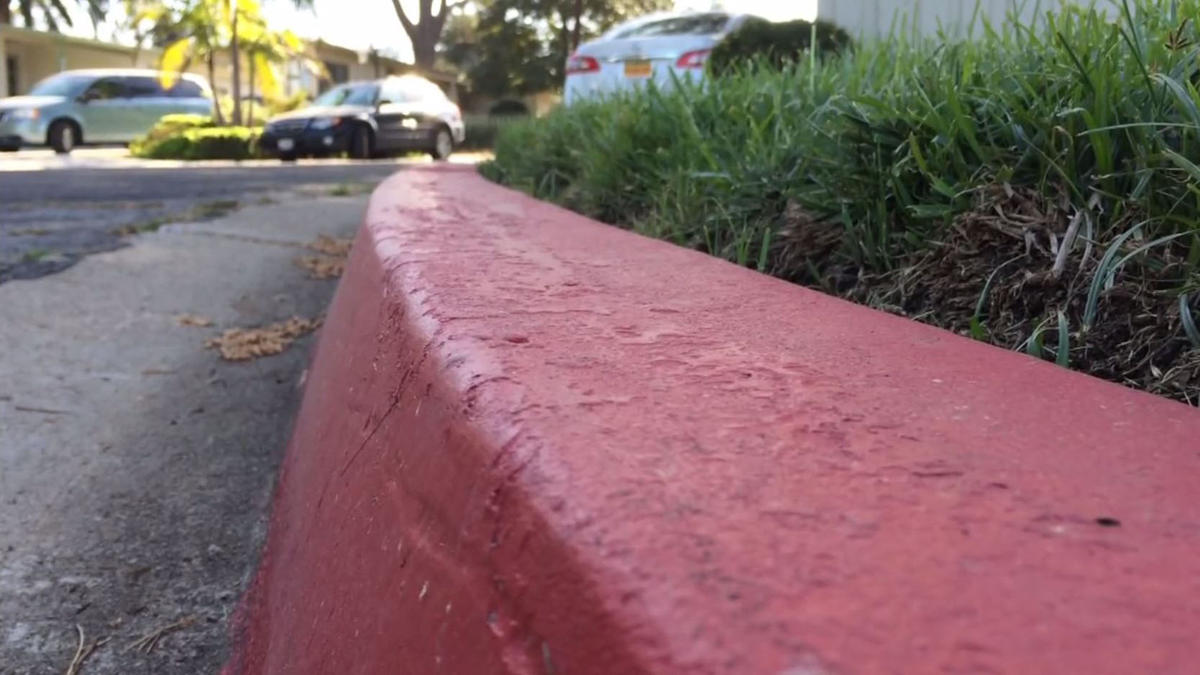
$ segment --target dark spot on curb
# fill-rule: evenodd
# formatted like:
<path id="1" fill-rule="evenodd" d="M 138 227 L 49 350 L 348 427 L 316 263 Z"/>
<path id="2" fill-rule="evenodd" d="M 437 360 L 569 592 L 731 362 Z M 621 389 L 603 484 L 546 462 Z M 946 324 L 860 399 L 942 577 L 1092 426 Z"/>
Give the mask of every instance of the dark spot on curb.
<path id="1" fill-rule="evenodd" d="M 505 340 L 511 343 L 518 344 L 525 344 L 529 342 L 529 338 L 524 336 L 506 336 Z"/>
<path id="2" fill-rule="evenodd" d="M 1105 527 L 1119 527 L 1121 524 L 1119 520 L 1115 518 L 1107 517 L 1100 517 L 1095 520 L 1098 525 Z"/>

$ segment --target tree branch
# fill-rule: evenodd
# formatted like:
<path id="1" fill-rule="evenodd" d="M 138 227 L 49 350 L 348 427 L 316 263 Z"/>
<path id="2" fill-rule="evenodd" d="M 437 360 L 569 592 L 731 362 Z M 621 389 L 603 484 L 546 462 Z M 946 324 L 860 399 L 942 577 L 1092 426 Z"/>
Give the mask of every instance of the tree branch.
<path id="1" fill-rule="evenodd" d="M 407 16 L 401 4 L 400 0 L 392 0 L 392 3 L 399 18 L 405 30 L 411 37 L 415 30 L 416 26 Z"/>

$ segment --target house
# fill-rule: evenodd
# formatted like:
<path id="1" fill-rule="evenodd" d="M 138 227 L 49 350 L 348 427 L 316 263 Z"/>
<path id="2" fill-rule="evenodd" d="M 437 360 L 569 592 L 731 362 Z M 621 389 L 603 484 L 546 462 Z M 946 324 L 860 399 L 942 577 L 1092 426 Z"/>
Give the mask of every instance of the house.
<path id="1" fill-rule="evenodd" d="M 141 48 L 0 24 L 0 96 L 25 94 L 37 81 L 61 71 L 86 68 L 155 68 L 162 52 L 156 48 Z M 310 56 L 324 66 L 325 74 L 319 78 L 296 59 L 283 65 L 281 82 L 284 95 L 291 96 L 303 91 L 312 97 L 334 84 L 359 79 L 369 79 L 394 74 L 416 72 L 415 66 L 375 52 L 361 52 L 318 40 L 309 44 Z M 226 52 L 216 58 L 213 87 L 219 95 L 228 95 L 232 87 L 232 63 Z M 454 98 L 456 94 L 456 77 L 450 73 L 437 72 L 423 74 L 439 84 Z M 188 71 L 207 76 L 207 67 L 202 63 L 192 63 Z M 243 66 L 241 91 L 249 92 L 249 69 Z"/>
<path id="2" fill-rule="evenodd" d="M 984 19 L 996 26 L 1012 16 L 1025 25 L 1033 24 L 1038 17 L 1072 0 L 978 0 L 909 0 L 817 0 L 817 18 L 830 21 L 844 28 L 853 36 L 864 38 L 883 37 L 896 30 L 928 37 L 937 36 L 940 30 L 950 37 L 963 37 L 979 30 Z M 1095 3 L 1103 10 L 1105 5 L 1116 7 L 1121 0 L 1099 0 Z"/>

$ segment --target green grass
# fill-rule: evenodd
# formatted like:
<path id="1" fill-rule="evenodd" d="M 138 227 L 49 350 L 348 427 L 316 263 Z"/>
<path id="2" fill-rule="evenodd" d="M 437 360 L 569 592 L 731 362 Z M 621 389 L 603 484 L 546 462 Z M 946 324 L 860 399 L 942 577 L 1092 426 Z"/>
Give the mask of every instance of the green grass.
<path id="1" fill-rule="evenodd" d="M 1200 279 L 1200 0 L 1134 0 L 1106 14 L 1085 6 L 1044 14 L 1038 25 L 981 25 L 970 40 L 918 39 L 900 29 L 888 39 L 862 44 L 843 56 L 806 59 L 779 70 L 745 68 L 700 86 L 681 86 L 586 103 L 499 131 L 495 160 L 481 168 L 486 176 L 587 214 L 769 273 L 1154 391 L 1178 367 L 1190 364 Z M 1200 384 L 1167 383 L 1163 392 L 1195 402 Z"/>
<path id="2" fill-rule="evenodd" d="M 367 194 L 374 190 L 375 184 L 367 182 L 354 182 L 350 183 L 343 183 L 337 184 L 329 188 L 328 195 L 337 197 L 346 196 L 353 196 Z"/>
<path id="3" fill-rule="evenodd" d="M 36 248 L 25 252 L 22 257 L 22 261 L 27 263 L 38 262 L 46 258 L 52 254 L 52 251 L 40 248 Z"/>

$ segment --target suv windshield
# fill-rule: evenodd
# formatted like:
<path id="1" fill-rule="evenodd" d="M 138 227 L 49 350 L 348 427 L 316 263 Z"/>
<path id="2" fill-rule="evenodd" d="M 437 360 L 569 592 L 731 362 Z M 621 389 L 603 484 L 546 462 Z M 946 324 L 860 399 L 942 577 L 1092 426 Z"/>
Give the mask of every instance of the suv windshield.
<path id="1" fill-rule="evenodd" d="M 678 35 L 710 35 L 722 32 L 729 21 L 729 15 L 720 13 L 708 13 L 672 17 L 649 21 L 622 29 L 618 29 L 611 37 L 616 39 Z"/>
<path id="2" fill-rule="evenodd" d="M 96 79 L 94 76 L 60 74 L 41 80 L 30 91 L 31 96 L 71 96 L 80 92 Z"/>
<path id="3" fill-rule="evenodd" d="M 358 84 L 356 85 L 345 85 L 336 87 L 317 97 L 313 102 L 313 106 L 328 106 L 351 105 L 369 106 L 374 104 L 377 96 L 378 86 L 374 84 Z"/>

